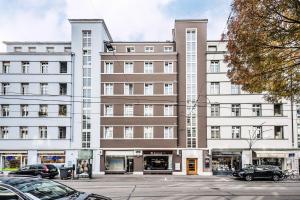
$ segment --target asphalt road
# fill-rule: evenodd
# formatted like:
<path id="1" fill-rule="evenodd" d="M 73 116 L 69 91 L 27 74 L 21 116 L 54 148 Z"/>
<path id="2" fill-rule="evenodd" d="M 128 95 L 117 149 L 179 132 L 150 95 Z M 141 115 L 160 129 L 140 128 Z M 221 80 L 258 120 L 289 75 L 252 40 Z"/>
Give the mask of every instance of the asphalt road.
<path id="1" fill-rule="evenodd" d="M 218 177 L 212 176 L 208 177 L 190 176 L 168 176 L 154 175 L 148 176 L 118 175 L 104 175 L 91 180 L 86 179 L 76 180 L 64 180 L 63 183 L 81 191 L 91 192 L 111 197 L 114 200 L 161 200 L 159 199 L 168 200 L 196 200 L 200 199 L 211 200 L 227 200 L 231 199 L 238 200 L 255 200 L 300 199 L 300 181 L 282 181 L 278 182 L 268 181 L 256 181 L 248 182 L 234 179 L 230 177 Z"/>

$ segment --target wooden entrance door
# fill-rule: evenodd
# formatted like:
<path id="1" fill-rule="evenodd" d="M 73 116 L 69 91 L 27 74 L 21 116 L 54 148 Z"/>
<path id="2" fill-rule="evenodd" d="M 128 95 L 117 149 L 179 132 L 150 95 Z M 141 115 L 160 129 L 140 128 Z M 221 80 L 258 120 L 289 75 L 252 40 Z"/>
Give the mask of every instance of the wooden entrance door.
<path id="1" fill-rule="evenodd" d="M 197 158 L 187 158 L 186 163 L 187 167 L 186 165 L 187 171 L 187 175 L 197 175 Z"/>

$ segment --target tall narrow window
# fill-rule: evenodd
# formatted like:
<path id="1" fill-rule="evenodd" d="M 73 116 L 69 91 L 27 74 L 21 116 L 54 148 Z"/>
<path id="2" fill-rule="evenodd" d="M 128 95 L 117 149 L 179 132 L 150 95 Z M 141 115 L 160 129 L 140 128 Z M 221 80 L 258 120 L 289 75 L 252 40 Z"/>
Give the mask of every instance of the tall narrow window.
<path id="1" fill-rule="evenodd" d="M 129 73 L 133 73 L 134 71 L 134 69 L 133 62 L 125 62 L 124 67 L 124 73 L 129 74 Z"/>
<path id="2" fill-rule="evenodd" d="M 107 127 L 104 127 L 104 138 L 107 139 L 112 139 L 113 137 L 113 127 L 109 127 L 111 126 Z"/>
<path id="3" fill-rule="evenodd" d="M 211 82 L 210 85 L 210 94 L 220 94 L 220 83 L 218 82 Z"/>
<path id="4" fill-rule="evenodd" d="M 134 114 L 134 109 L 133 105 L 129 104 L 125 104 L 127 105 L 124 105 L 124 116 L 133 116 Z"/>
<path id="5" fill-rule="evenodd" d="M 59 83 L 59 95 L 67 95 L 67 83 Z"/>
<path id="6" fill-rule="evenodd" d="M 1 113 L 2 117 L 8 117 L 9 115 L 9 105 L 5 104 L 1 105 Z"/>
<path id="7" fill-rule="evenodd" d="M 9 73 L 10 64 L 11 63 L 7 61 L 3 61 L 2 66 L 2 73 L 5 74 Z"/>
<path id="8" fill-rule="evenodd" d="M 214 139 L 220 139 L 220 126 L 212 126 L 211 129 L 211 138 Z"/>
<path id="9" fill-rule="evenodd" d="M 28 95 L 29 93 L 29 83 L 21 83 L 21 94 L 24 95 Z"/>
<path id="10" fill-rule="evenodd" d="M 23 61 L 22 64 L 22 73 L 25 74 L 29 73 L 29 62 L 25 61 Z"/>
<path id="11" fill-rule="evenodd" d="M 239 126 L 232 126 L 232 137 L 233 139 L 237 139 L 241 138 L 241 127 Z"/>
<path id="12" fill-rule="evenodd" d="M 59 116 L 67 116 L 67 105 L 59 105 L 59 109 L 58 112 Z"/>
<path id="13" fill-rule="evenodd" d="M 144 95 L 153 95 L 153 84 L 146 83 L 144 86 Z"/>
<path id="14" fill-rule="evenodd" d="M 174 135 L 173 137 L 173 127 L 164 127 L 164 138 L 167 139 L 173 139 Z"/>
<path id="15" fill-rule="evenodd" d="M 165 62 L 164 65 L 164 73 L 173 73 L 173 62 Z"/>
<path id="16" fill-rule="evenodd" d="M 220 104 L 211 104 L 211 116 L 215 117 L 220 116 Z"/>
<path id="17" fill-rule="evenodd" d="M 231 84 L 231 94 L 240 94 L 241 93 L 240 86 L 241 85 Z"/>
<path id="18" fill-rule="evenodd" d="M 255 116 L 261 116 L 262 114 L 261 104 L 252 104 L 252 115 Z"/>
<path id="19" fill-rule="evenodd" d="M 144 116 L 153 116 L 153 105 L 144 105 Z"/>
<path id="20" fill-rule="evenodd" d="M 105 83 L 104 88 L 104 95 L 113 95 L 113 83 Z"/>
<path id="21" fill-rule="evenodd" d="M 66 139 L 66 127 L 58 127 L 58 131 L 59 133 L 58 138 L 61 139 Z"/>
<path id="22" fill-rule="evenodd" d="M 218 60 L 214 60 L 210 61 L 210 71 L 211 73 L 215 73 L 220 72 L 220 61 Z"/>
<path id="23" fill-rule="evenodd" d="M 20 139 L 28 139 L 28 127 L 21 126 L 20 129 Z"/>
<path id="24" fill-rule="evenodd" d="M 132 139 L 133 137 L 133 127 L 129 126 L 126 126 L 124 129 L 124 138 L 127 139 Z"/>
<path id="25" fill-rule="evenodd" d="M 147 139 L 153 139 L 153 127 L 151 126 L 146 126 L 148 127 L 144 127 L 144 138 Z"/>
<path id="26" fill-rule="evenodd" d="M 284 135 L 283 126 L 275 126 L 274 129 L 274 138 L 277 139 L 284 139 Z"/>
<path id="27" fill-rule="evenodd" d="M 104 105 L 104 116 L 113 116 L 113 105 Z"/>
<path id="28" fill-rule="evenodd" d="M 174 106 L 172 105 L 164 105 L 164 116 L 173 116 L 174 114 Z"/>
<path id="29" fill-rule="evenodd" d="M 241 116 L 241 108 L 240 104 L 232 104 L 232 116 Z"/>
<path id="30" fill-rule="evenodd" d="M 282 104 L 274 104 L 274 116 L 282 116 L 283 115 L 283 111 L 282 106 L 283 108 Z"/>
<path id="31" fill-rule="evenodd" d="M 21 114 L 22 117 L 27 117 L 29 113 L 28 110 L 28 105 L 26 104 L 27 105 L 24 104 L 20 106 Z"/>
<path id="32" fill-rule="evenodd" d="M 89 30 L 85 30 L 81 33 L 83 34 L 83 39 L 82 44 L 83 48 L 90 48 L 91 46 L 91 31 Z"/>
<path id="33" fill-rule="evenodd" d="M 40 126 L 39 129 L 40 136 L 39 134 L 40 139 L 47 139 L 47 127 L 45 126 Z"/>
<path id="34" fill-rule="evenodd" d="M 48 83 L 40 83 L 40 91 L 41 95 L 46 95 L 48 90 L 47 87 L 48 89 Z"/>
<path id="35" fill-rule="evenodd" d="M 106 62 L 105 64 L 104 73 L 109 74 L 115 73 L 114 72 L 114 68 L 113 70 L 114 66 L 112 62 Z"/>
<path id="36" fill-rule="evenodd" d="M 263 138 L 262 131 L 262 126 L 253 126 L 251 133 L 253 135 L 250 137 L 257 139 L 262 139 Z"/>
<path id="37" fill-rule="evenodd" d="M 1 88 L 1 94 L 4 95 L 8 95 L 9 91 L 9 88 L 10 84 L 8 83 L 2 83 Z"/>
<path id="38" fill-rule="evenodd" d="M 164 94 L 167 95 L 173 95 L 173 84 L 168 84 L 170 83 L 164 85 Z"/>
<path id="39" fill-rule="evenodd" d="M 0 129 L 0 139 L 8 139 L 8 132 L 9 134 L 8 127 L 6 126 L 1 126 Z"/>
<path id="40" fill-rule="evenodd" d="M 144 73 L 153 73 L 153 62 L 145 62 L 144 65 Z"/>
<path id="41" fill-rule="evenodd" d="M 40 117 L 44 117 L 48 115 L 48 106 L 46 105 L 40 105 L 39 115 Z"/>
<path id="42" fill-rule="evenodd" d="M 41 62 L 41 69 L 40 70 L 42 74 L 44 74 L 48 73 L 48 62 Z"/>
<path id="43" fill-rule="evenodd" d="M 125 83 L 124 86 L 124 95 L 133 95 L 134 88 L 133 90 L 133 84 L 131 83 Z"/>
<path id="44" fill-rule="evenodd" d="M 67 73 L 67 62 L 60 62 L 60 73 Z"/>

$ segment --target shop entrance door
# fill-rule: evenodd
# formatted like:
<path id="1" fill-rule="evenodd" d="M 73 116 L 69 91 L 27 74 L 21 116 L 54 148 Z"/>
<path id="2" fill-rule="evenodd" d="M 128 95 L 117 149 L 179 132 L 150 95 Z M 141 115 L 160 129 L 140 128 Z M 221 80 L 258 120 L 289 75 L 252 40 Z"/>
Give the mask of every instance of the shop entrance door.
<path id="1" fill-rule="evenodd" d="M 186 160 L 187 166 L 187 175 L 197 175 L 197 158 L 189 158 Z"/>
<path id="2" fill-rule="evenodd" d="M 126 172 L 129 173 L 133 173 L 134 167 L 134 162 L 133 158 L 127 158 L 127 167 Z"/>

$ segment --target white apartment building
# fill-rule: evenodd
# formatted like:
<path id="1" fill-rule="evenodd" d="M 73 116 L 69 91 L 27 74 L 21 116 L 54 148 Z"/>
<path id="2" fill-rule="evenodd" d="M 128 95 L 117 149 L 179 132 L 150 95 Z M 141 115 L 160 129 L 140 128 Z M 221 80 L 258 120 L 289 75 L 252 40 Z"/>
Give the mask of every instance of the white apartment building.
<path id="1" fill-rule="evenodd" d="M 207 41 L 207 100 L 208 104 L 207 109 L 207 136 L 208 144 L 212 157 L 212 169 L 214 174 L 222 173 L 232 168 L 236 169 L 251 163 L 251 159 L 253 159 L 253 164 L 273 164 L 281 166 L 284 169 L 292 169 L 299 170 L 298 164 L 300 155 L 299 148 L 299 137 L 297 137 L 297 114 L 295 104 L 291 113 L 291 102 L 285 100 L 276 104 L 265 101 L 262 94 L 250 94 L 242 90 L 240 86 L 232 84 L 227 76 L 227 63 L 224 62 L 224 56 L 226 52 L 226 41 Z M 249 150 L 252 145 L 253 154 Z M 292 131 L 292 122 L 294 127 Z"/>
<path id="2" fill-rule="evenodd" d="M 76 164 L 78 159 L 87 159 L 93 166 L 94 173 L 100 172 L 99 150 L 100 104 L 100 57 L 99 53 L 103 48 L 103 41 L 111 40 L 110 35 L 103 20 L 79 20 L 69 20 L 72 27 L 72 42 L 5 42 L 8 51 L 0 54 L 0 105 L 1 109 L 0 116 L 0 170 L 10 170 L 21 167 L 27 164 L 44 163 L 52 163 L 59 166 Z"/>

